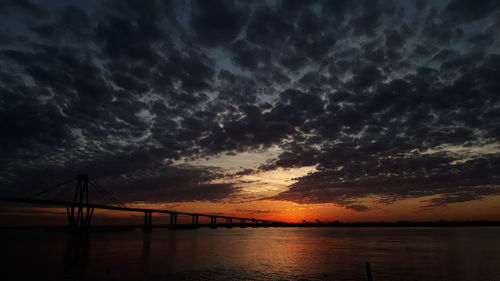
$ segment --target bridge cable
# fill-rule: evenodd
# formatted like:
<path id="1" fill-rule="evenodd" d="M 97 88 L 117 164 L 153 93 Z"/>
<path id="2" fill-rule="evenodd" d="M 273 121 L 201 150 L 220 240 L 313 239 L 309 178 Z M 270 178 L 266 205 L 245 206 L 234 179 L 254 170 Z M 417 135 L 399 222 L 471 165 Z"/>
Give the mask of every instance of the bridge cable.
<path id="1" fill-rule="evenodd" d="M 36 193 L 26 197 L 23 199 L 33 199 L 33 198 L 45 193 L 46 193 L 69 183 L 76 180 L 76 178 L 72 178 L 70 179 L 65 181 L 49 187 L 41 190 L 42 191 L 36 192 Z"/>
<path id="2" fill-rule="evenodd" d="M 73 189 L 69 188 L 59 188 L 61 189 L 57 189 L 54 193 L 49 196 L 47 196 L 47 199 L 57 200 L 63 198 L 65 199 L 67 195 Z M 70 199 L 69 201 L 71 201 Z"/>
<path id="3" fill-rule="evenodd" d="M 121 201 L 116 198 L 112 193 L 108 191 L 98 183 L 92 180 L 89 180 L 89 183 L 92 183 L 88 186 L 92 186 L 97 193 L 98 194 L 104 196 L 104 198 L 109 200 L 111 204 L 114 204 L 119 206 L 123 208 L 126 208 L 125 203 Z"/>
<path id="4" fill-rule="evenodd" d="M 92 192 L 90 193 L 92 198 L 91 197 L 92 202 L 96 203 L 98 202 L 106 205 L 107 203 L 112 204 L 112 203 L 109 198 L 107 198 L 104 194 L 103 195 L 101 190 L 97 188 L 94 184 L 89 184 L 89 188 Z"/>

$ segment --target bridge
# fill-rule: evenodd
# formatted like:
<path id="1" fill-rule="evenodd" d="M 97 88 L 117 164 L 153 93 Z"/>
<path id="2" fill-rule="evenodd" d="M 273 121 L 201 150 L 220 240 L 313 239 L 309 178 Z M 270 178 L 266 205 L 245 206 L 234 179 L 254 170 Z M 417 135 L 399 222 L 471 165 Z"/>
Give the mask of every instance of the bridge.
<path id="1" fill-rule="evenodd" d="M 126 212 L 138 212 L 144 214 L 144 222 L 141 228 L 145 231 L 150 231 L 154 228 L 164 227 L 171 229 L 196 229 L 200 227 L 208 227 L 212 228 L 221 227 L 258 227 L 283 226 L 287 223 L 276 221 L 258 219 L 208 214 L 192 213 L 158 209 L 132 208 L 127 207 L 122 203 L 117 200 L 108 192 L 94 182 L 89 180 L 88 175 L 82 174 L 77 177 L 42 190 L 28 197 L 22 198 L 0 197 L 0 202 L 34 204 L 66 207 L 67 223 L 66 230 L 87 230 L 92 229 L 92 218 L 95 209 L 112 210 Z M 59 188 L 76 180 L 76 187 L 74 191 L 72 202 L 42 199 L 34 198 Z M 100 189 L 102 193 L 105 193 L 113 204 L 96 204 L 90 202 L 90 192 L 89 185 Z M 159 214 L 168 214 L 170 218 L 169 224 L 153 224 L 152 218 L 154 213 Z M 178 215 L 191 216 L 191 224 L 178 224 Z M 199 224 L 199 217 L 205 217 L 210 218 L 210 224 Z"/>

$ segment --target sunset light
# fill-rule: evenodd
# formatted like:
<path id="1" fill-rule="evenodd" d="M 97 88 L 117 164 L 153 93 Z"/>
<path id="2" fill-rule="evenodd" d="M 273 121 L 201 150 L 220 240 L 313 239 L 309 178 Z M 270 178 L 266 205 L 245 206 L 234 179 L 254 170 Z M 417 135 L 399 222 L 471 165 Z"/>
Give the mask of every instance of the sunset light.
<path id="1" fill-rule="evenodd" d="M 0 245 L 6 270 L 0 271 L 0 281 L 37 280 L 123 280 L 127 281 L 190 280 L 376 280 L 462 281 L 499 279 L 500 273 L 500 45 L 500 0 L 99 0 L 71 1 L 41 0 L 0 0 Z"/>

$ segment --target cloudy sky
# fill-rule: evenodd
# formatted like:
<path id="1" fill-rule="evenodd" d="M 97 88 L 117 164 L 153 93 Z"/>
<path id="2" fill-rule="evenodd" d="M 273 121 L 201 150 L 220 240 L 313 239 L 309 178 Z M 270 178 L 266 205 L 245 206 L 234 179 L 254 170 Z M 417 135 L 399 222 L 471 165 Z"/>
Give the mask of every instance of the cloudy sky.
<path id="1" fill-rule="evenodd" d="M 5 196 L 21 197 L 84 172 L 122 201 L 132 204 L 293 220 L 310 219 L 334 220 L 419 219 L 497 219 L 500 201 L 500 5 L 495 0 L 394 1 L 72 1 L 1 0 L 0 6 L 0 193 Z"/>

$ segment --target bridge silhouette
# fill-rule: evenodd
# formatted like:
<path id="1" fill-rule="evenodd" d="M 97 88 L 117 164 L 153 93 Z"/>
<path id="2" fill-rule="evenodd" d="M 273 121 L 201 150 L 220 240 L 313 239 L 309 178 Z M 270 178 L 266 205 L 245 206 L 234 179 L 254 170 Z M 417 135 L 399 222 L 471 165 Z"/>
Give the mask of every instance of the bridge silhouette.
<path id="1" fill-rule="evenodd" d="M 90 180 L 87 174 L 82 174 L 77 177 L 46 188 L 30 196 L 23 198 L 0 197 L 0 202 L 20 203 L 44 205 L 59 206 L 66 207 L 66 213 L 68 221 L 65 229 L 70 230 L 89 230 L 94 228 L 91 224 L 93 215 L 95 209 L 111 210 L 127 212 L 137 212 L 144 213 L 144 223 L 140 227 L 145 231 L 150 231 L 154 228 L 185 229 L 196 229 L 200 227 L 208 227 L 212 228 L 223 227 L 229 228 L 234 227 L 258 227 L 285 226 L 287 223 L 276 221 L 229 216 L 174 211 L 170 210 L 138 208 L 130 208 L 126 206 L 103 188 L 95 182 Z M 35 199 L 41 195 L 49 193 L 66 185 L 76 182 L 76 186 L 71 202 L 45 199 Z M 96 204 L 91 202 L 90 186 L 91 188 L 112 203 L 109 204 Z M 169 224 L 152 224 L 153 213 L 170 215 L 170 220 Z M 178 215 L 191 216 L 191 224 L 178 224 Z M 210 218 L 210 224 L 199 224 L 199 217 L 205 217 Z M 226 222 L 224 223 L 217 223 L 218 218 Z"/>

